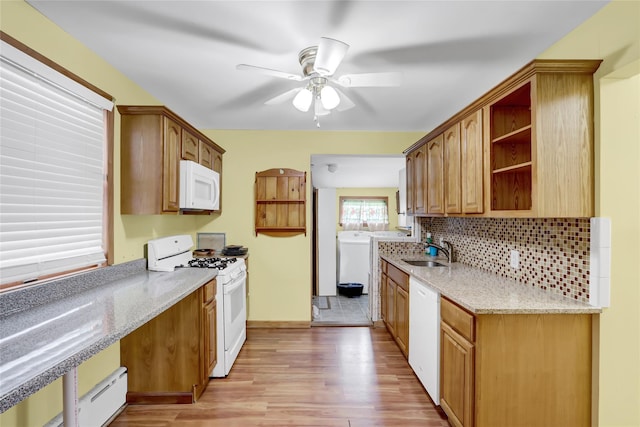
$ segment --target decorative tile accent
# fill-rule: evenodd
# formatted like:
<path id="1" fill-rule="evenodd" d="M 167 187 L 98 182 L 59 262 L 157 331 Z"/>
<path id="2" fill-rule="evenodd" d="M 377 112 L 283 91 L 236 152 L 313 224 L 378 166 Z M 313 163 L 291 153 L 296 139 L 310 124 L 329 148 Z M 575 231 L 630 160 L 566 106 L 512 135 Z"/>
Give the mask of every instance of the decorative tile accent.
<path id="1" fill-rule="evenodd" d="M 436 244 L 441 237 L 453 244 L 456 261 L 516 280 L 524 285 L 535 287 L 583 302 L 589 302 L 590 252 L 590 218 L 552 219 L 474 218 L 448 218 L 420 218 L 422 236 L 426 236 L 426 232 L 430 231 Z M 401 255 L 424 252 L 421 245 L 413 243 L 396 243 L 388 242 L 393 244 L 393 248 L 384 248 L 385 252 Z M 509 263 L 511 250 L 517 250 L 520 254 L 520 269 L 512 269 Z"/>
<path id="2" fill-rule="evenodd" d="M 424 254 L 423 244 L 418 245 L 414 242 L 383 241 L 378 241 L 378 248 L 379 252 L 391 255 L 417 255 Z"/>

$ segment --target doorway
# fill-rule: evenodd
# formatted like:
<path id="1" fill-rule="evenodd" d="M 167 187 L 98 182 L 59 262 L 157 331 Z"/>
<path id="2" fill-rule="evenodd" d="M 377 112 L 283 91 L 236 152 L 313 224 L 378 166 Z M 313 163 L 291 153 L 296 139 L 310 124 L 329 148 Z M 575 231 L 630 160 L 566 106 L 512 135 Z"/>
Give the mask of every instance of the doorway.
<path id="1" fill-rule="evenodd" d="M 390 213 L 396 213 L 396 192 L 398 191 L 400 170 L 405 166 L 404 155 L 311 155 L 312 211 L 312 281 L 311 286 L 312 326 L 355 325 L 372 325 L 372 313 L 377 313 L 371 306 L 372 302 L 377 300 L 377 286 L 370 286 L 369 293 L 351 298 L 341 295 L 337 292 L 338 276 L 338 256 L 337 233 L 340 229 L 338 214 L 339 209 L 338 200 L 340 192 L 350 189 L 355 192 L 382 191 L 388 194 Z M 398 223 L 394 217 L 394 226 Z"/>

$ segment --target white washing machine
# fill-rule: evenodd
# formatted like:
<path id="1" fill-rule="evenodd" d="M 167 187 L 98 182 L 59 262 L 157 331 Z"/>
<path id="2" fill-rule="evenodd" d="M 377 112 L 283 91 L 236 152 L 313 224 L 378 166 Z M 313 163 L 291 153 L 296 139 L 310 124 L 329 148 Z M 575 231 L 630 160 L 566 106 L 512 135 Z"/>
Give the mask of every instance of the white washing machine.
<path id="1" fill-rule="evenodd" d="M 371 232 L 363 231 L 340 231 L 337 236 L 338 244 L 338 264 L 339 266 L 338 283 L 359 283 L 363 285 L 363 294 L 368 294 L 370 259 L 370 248 L 369 250 Z"/>

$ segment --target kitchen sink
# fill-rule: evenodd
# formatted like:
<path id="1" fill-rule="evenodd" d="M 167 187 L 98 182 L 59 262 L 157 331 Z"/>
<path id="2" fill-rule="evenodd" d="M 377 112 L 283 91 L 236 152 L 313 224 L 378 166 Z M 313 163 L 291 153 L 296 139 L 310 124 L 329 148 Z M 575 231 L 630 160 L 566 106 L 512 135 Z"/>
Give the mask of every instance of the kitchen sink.
<path id="1" fill-rule="evenodd" d="M 403 261 L 411 265 L 423 267 L 447 267 L 447 265 L 440 263 L 436 261 L 428 260 L 407 260 L 403 259 L 402 261 Z"/>

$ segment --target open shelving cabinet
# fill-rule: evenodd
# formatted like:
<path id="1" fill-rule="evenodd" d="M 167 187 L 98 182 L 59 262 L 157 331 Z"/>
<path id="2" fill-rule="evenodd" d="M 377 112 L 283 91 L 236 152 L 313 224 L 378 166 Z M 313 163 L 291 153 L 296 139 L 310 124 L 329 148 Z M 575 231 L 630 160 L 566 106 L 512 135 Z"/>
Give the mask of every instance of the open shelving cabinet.
<path id="1" fill-rule="evenodd" d="M 306 172 L 283 168 L 275 168 L 256 173 L 255 182 L 255 230 L 256 236 L 260 233 L 275 236 L 285 236 L 306 233 Z"/>
<path id="2" fill-rule="evenodd" d="M 531 82 L 529 81 L 490 106 L 491 136 L 490 146 L 491 182 L 491 210 L 532 210 L 532 147 L 532 123 L 531 98 Z"/>

